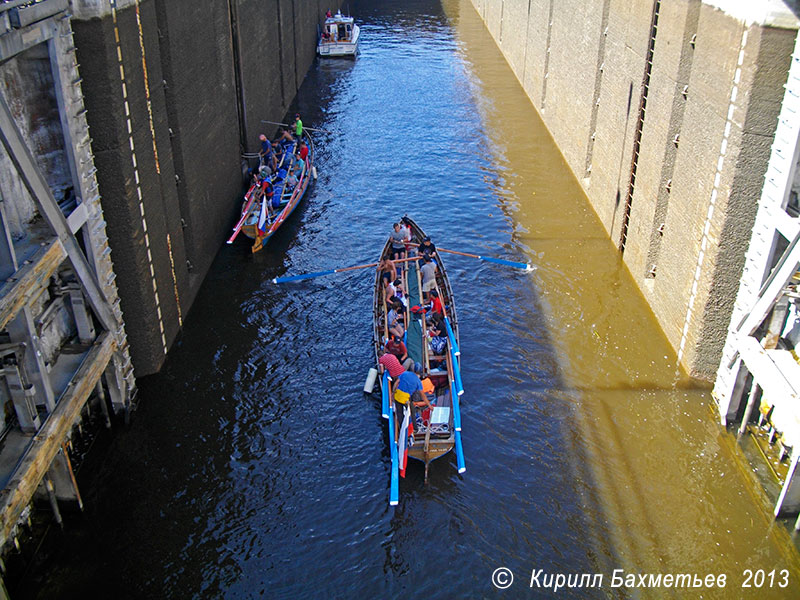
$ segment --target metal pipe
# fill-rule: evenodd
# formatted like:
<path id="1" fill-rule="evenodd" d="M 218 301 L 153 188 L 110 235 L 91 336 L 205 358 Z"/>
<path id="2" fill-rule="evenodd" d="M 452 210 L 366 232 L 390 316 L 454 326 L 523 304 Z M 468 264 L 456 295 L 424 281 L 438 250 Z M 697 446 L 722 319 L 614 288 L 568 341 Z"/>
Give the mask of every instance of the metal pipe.
<path id="1" fill-rule="evenodd" d="M 63 520 L 59 510 L 58 503 L 54 488 L 52 481 L 48 476 L 44 480 L 45 485 L 54 517 L 59 526 L 63 529 Z"/>
<path id="2" fill-rule="evenodd" d="M 759 393 L 759 386 L 753 382 L 751 386 L 748 402 L 741 424 L 737 434 L 737 441 L 740 441 L 744 434 L 746 433 L 747 427 L 760 394 Z"/>
<path id="3" fill-rule="evenodd" d="M 98 396 L 102 414 L 103 414 L 105 422 L 105 427 L 110 430 L 112 427 L 109 410 L 107 404 L 105 392 L 102 385 L 102 381 L 98 381 L 96 385 L 95 390 Z"/>

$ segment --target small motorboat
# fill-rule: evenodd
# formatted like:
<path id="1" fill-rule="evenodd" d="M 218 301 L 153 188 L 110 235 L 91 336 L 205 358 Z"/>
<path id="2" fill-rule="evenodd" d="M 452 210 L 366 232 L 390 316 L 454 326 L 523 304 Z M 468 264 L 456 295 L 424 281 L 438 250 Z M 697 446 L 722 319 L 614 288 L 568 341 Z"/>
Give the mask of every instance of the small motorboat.
<path id="1" fill-rule="evenodd" d="M 320 56 L 330 57 L 353 56 L 357 53 L 360 29 L 352 17 L 343 15 L 339 10 L 335 15 L 327 17 L 324 24 L 318 40 L 317 53 Z"/>

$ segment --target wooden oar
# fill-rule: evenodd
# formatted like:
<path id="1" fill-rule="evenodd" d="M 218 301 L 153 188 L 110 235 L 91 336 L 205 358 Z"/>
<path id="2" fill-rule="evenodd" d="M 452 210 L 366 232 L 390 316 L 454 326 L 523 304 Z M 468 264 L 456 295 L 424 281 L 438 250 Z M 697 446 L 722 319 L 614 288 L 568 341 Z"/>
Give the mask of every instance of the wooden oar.
<path id="1" fill-rule="evenodd" d="M 461 436 L 461 426 L 460 403 L 458 395 L 456 392 L 456 384 L 453 375 L 453 366 L 455 359 L 451 351 L 447 356 L 446 362 L 448 369 L 448 373 L 450 380 L 451 401 L 453 414 L 454 431 L 455 445 L 457 461 L 457 470 L 460 474 L 466 471 L 465 461 Z"/>
<path id="2" fill-rule="evenodd" d="M 370 263 L 368 264 L 358 265 L 349 267 L 341 268 L 318 272 L 284 277 L 274 278 L 272 283 L 283 283 L 287 282 L 313 278 L 331 274 L 361 269 L 378 266 L 381 263 Z M 414 260 L 420 260 L 420 257 L 411 257 L 413 258 L 399 259 L 392 262 L 402 262 Z"/>
<path id="3" fill-rule="evenodd" d="M 398 449 L 396 441 L 396 423 L 395 406 L 392 398 L 389 398 L 389 412 L 388 429 L 390 449 L 391 468 L 390 475 L 390 493 L 389 504 L 393 506 L 397 505 L 399 501 L 399 464 Z"/>
<path id="4" fill-rule="evenodd" d="M 291 127 L 294 125 L 291 125 L 279 122 L 275 122 L 264 120 L 262 120 L 261 123 L 278 125 L 286 127 Z M 319 131 L 324 133 L 333 134 L 333 132 L 321 129 L 303 126 L 303 130 L 315 131 Z"/>
<path id="5" fill-rule="evenodd" d="M 443 252 L 473 258 L 522 269 L 529 271 L 533 270 L 533 268 L 530 264 L 517 262 L 491 257 L 451 250 L 443 248 L 437 247 L 436 252 Z M 419 247 L 421 244 L 410 243 L 407 245 Z"/>
<path id="6" fill-rule="evenodd" d="M 258 188 L 255 183 L 253 185 L 245 196 L 246 202 L 240 219 L 233 229 L 233 233 L 226 243 L 228 244 L 232 244 L 244 225 L 245 222 L 249 215 L 250 208 L 258 194 Z"/>
<path id="7" fill-rule="evenodd" d="M 384 370 L 382 377 L 382 417 L 388 420 L 389 416 L 390 388 L 390 377 L 388 371 Z"/>

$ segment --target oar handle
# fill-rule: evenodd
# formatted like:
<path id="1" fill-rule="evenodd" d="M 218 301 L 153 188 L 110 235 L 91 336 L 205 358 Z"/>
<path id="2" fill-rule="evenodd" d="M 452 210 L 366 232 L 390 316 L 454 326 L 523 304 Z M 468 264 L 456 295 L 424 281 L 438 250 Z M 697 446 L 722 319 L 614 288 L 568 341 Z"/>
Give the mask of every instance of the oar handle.
<path id="1" fill-rule="evenodd" d="M 439 247 L 435 250 L 438 252 L 443 252 L 473 258 L 522 269 L 530 270 L 531 266 L 527 263 L 516 262 L 498 258 L 490 257 L 469 253 L 451 250 Z M 412 246 L 419 247 L 420 244 L 410 243 L 407 245 Z"/>
<path id="2" fill-rule="evenodd" d="M 275 122 L 266 120 L 261 120 L 261 123 L 278 125 L 286 127 L 289 127 L 290 125 L 283 123 L 279 122 Z"/>
<path id="3" fill-rule="evenodd" d="M 277 125 L 285 127 L 291 127 L 291 125 L 279 122 L 275 122 L 266 120 L 261 120 L 261 123 Z M 321 129 L 309 127 L 304 127 L 302 129 L 312 131 L 319 131 L 325 133 L 332 134 L 333 132 Z"/>
<path id="4" fill-rule="evenodd" d="M 376 266 L 380 263 L 369 263 L 366 264 L 311 273 L 275 278 L 273 279 L 273 283 L 282 283 L 307 279 L 348 271 L 362 269 Z M 413 258 L 399 259 L 392 262 L 404 262 L 414 260 L 419 260 L 419 257 L 411 257 Z M 281 214 L 289 210 L 290 206 L 288 205 L 283 210 Z M 283 220 L 283 217 L 279 217 L 275 222 Z"/>
<path id="5" fill-rule="evenodd" d="M 360 265 L 343 268 L 333 270 L 334 273 L 338 273 L 348 271 L 355 270 L 377 266 L 380 263 L 369 263 L 371 264 Z"/>
<path id="6" fill-rule="evenodd" d="M 479 259 L 484 257 L 475 254 L 445 249 L 443 248 L 437 248 L 437 251 L 458 255 Z"/>

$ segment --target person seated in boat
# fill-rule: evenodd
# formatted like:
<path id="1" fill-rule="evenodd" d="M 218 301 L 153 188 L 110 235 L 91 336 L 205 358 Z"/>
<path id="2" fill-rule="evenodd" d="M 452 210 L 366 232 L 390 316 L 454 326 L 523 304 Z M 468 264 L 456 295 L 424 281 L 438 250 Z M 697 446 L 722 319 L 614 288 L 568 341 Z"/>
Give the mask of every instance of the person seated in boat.
<path id="1" fill-rule="evenodd" d="M 427 426 L 430 422 L 431 414 L 436 400 L 435 397 L 435 387 L 427 372 L 423 372 L 421 376 L 421 382 L 423 387 L 422 392 L 423 396 L 428 400 L 428 406 L 420 408 L 415 421 L 415 426 L 418 430 L 423 426 Z"/>
<path id="2" fill-rule="evenodd" d="M 441 300 L 439 296 L 438 290 L 432 289 L 430 292 L 430 303 L 427 305 L 425 307 L 427 315 L 426 314 L 427 321 L 432 323 L 433 315 L 437 313 L 443 316 L 444 312 L 443 306 Z"/>
<path id="3" fill-rule="evenodd" d="M 447 343 L 448 336 L 443 315 L 440 313 L 434 313 L 431 325 L 428 331 L 430 338 L 430 342 L 429 344 L 431 352 L 435 355 L 442 355 Z"/>
<path id="4" fill-rule="evenodd" d="M 418 252 L 421 257 L 426 255 L 435 260 L 437 255 L 436 254 L 436 250 L 435 243 L 434 245 L 429 236 L 425 236 L 422 241 L 418 248 Z"/>
<path id="5" fill-rule="evenodd" d="M 400 312 L 402 309 L 402 304 L 395 302 L 391 307 L 387 315 L 387 320 L 388 332 L 393 335 L 398 336 L 402 339 L 404 332 L 404 326 L 401 320 Z"/>
<path id="6" fill-rule="evenodd" d="M 281 163 L 283 155 L 283 146 L 277 141 L 272 141 L 271 145 L 273 149 L 273 153 L 276 162 L 276 166 Z"/>
<path id="7" fill-rule="evenodd" d="M 280 133 L 278 137 L 275 141 L 275 143 L 281 146 L 283 151 L 288 144 L 294 143 L 294 139 L 292 136 L 288 127 L 285 127 L 280 130 Z"/>
<path id="8" fill-rule="evenodd" d="M 271 179 L 268 177 L 263 180 L 261 184 L 261 188 L 263 195 L 267 200 L 268 204 L 272 204 L 274 207 L 274 202 L 273 198 L 274 194 L 274 187 Z"/>
<path id="9" fill-rule="evenodd" d="M 330 19 L 331 17 L 332 19 L 332 14 L 330 9 L 328 9 L 326 13 L 326 18 Z"/>
<path id="10" fill-rule="evenodd" d="M 385 347 L 386 351 L 394 355 L 405 369 L 410 369 L 414 363 L 413 359 L 409 358 L 406 345 L 403 342 L 401 337 L 394 336 L 386 343 Z"/>
<path id="11" fill-rule="evenodd" d="M 391 284 L 394 289 L 394 298 L 405 306 L 407 306 L 407 299 L 404 291 L 402 285 L 402 281 L 399 279 L 397 279 Z"/>
<path id="12" fill-rule="evenodd" d="M 402 415 L 406 407 L 420 409 L 424 409 L 430 406 L 430 402 L 427 397 L 423 392 L 423 388 L 420 376 L 422 373 L 422 365 L 416 361 L 413 366 L 413 371 L 406 371 L 397 378 L 397 382 L 394 393 L 394 398 L 398 415 Z"/>
<path id="13" fill-rule="evenodd" d="M 407 370 L 400 363 L 397 357 L 393 354 L 382 348 L 379 352 L 379 367 L 382 373 L 385 369 L 389 374 L 394 381 L 404 372 Z"/>
<path id="14" fill-rule="evenodd" d="M 436 274 L 437 268 L 436 264 L 429 255 L 424 255 L 422 267 L 419 269 L 422 276 L 422 289 L 424 302 L 429 302 L 429 292 L 434 289 L 436 285 Z"/>
<path id="15" fill-rule="evenodd" d="M 298 154 L 299 158 L 303 161 L 305 161 L 309 153 L 309 149 L 308 146 L 305 141 L 301 141 L 300 145 L 300 149 Z"/>
<path id="16" fill-rule="evenodd" d="M 300 165 L 296 165 L 291 171 L 287 177 L 286 184 L 289 190 L 293 190 L 299 182 L 301 171 Z"/>
<path id="17" fill-rule="evenodd" d="M 406 257 L 406 248 L 405 244 L 406 240 L 406 232 L 403 231 L 399 223 L 394 223 L 392 231 L 390 234 L 392 253 L 392 259 L 402 259 Z"/>
<path id="18" fill-rule="evenodd" d="M 387 305 L 392 305 L 395 301 L 394 299 L 396 295 L 396 289 L 391 279 L 383 279 L 384 287 L 384 297 Z"/>
<path id="19" fill-rule="evenodd" d="M 387 258 L 380 261 L 378 269 L 381 274 L 381 278 L 385 287 L 387 282 L 394 280 L 397 276 L 396 267 L 393 261 Z"/>

